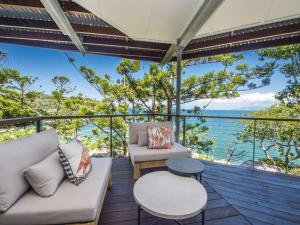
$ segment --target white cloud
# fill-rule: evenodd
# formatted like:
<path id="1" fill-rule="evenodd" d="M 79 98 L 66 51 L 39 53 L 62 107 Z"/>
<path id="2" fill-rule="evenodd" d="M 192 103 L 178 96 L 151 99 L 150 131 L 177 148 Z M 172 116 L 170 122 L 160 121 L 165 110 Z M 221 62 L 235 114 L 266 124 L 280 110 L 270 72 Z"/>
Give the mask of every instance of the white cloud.
<path id="1" fill-rule="evenodd" d="M 244 94 L 239 97 L 231 99 L 214 99 L 209 105 L 207 109 L 220 110 L 255 110 L 264 109 L 270 106 L 278 103 L 278 102 L 275 98 L 275 94 L 273 93 L 262 93 L 256 92 L 254 93 Z M 202 99 L 204 100 L 200 100 L 193 102 L 184 104 L 181 108 L 189 109 L 195 107 L 193 106 L 198 106 L 202 107 L 207 104 L 210 100 L 211 99 Z"/>

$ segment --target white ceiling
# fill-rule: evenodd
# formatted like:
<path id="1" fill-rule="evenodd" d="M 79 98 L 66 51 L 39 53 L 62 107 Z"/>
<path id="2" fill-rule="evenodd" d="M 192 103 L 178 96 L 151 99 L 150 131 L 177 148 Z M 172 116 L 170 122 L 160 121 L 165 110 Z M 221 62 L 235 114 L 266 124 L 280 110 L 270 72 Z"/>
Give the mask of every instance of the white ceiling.
<path id="1" fill-rule="evenodd" d="M 262 24 L 269 23 L 286 19 L 300 16 L 300 0 L 225 0 L 222 4 L 207 21 L 204 25 L 198 32 L 195 37 L 205 36 L 226 31 L 230 31 L 236 29 L 254 26 Z"/>
<path id="2" fill-rule="evenodd" d="M 74 0 L 75 2 L 132 38 L 136 40 L 150 41 L 167 43 L 171 43 L 175 44 L 177 39 L 182 33 L 205 0 Z M 195 38 L 232 30 L 239 28 L 247 27 L 281 20 L 296 17 L 300 17 L 300 0 L 225 0 L 217 9 L 197 33 Z"/>

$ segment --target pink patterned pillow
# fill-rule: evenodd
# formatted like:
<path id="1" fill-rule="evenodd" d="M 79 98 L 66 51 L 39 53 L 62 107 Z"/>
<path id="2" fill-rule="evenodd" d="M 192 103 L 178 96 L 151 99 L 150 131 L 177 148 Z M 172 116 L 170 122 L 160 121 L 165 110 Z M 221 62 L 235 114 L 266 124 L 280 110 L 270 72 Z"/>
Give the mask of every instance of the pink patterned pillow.
<path id="1" fill-rule="evenodd" d="M 149 139 L 148 149 L 166 149 L 171 148 L 171 131 L 170 127 L 147 127 Z"/>

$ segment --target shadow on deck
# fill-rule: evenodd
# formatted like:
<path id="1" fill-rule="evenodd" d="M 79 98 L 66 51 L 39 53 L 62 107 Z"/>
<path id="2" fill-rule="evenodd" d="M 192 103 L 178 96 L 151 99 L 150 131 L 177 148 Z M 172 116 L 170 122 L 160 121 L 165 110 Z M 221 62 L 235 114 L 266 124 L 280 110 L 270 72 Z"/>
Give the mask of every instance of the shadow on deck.
<path id="1" fill-rule="evenodd" d="M 268 224 L 292 225 L 300 224 L 300 177 L 294 177 L 257 171 L 205 162 L 206 168 L 204 175 L 203 183 L 208 193 L 208 203 L 206 209 L 205 225 L 219 225 Z M 112 189 L 108 192 L 101 212 L 99 225 L 109 224 L 114 225 L 133 225 L 137 224 L 137 206 L 134 200 L 132 192 L 134 183 L 133 180 L 133 171 L 131 163 L 126 159 L 113 159 L 112 175 L 113 183 Z M 153 223 L 157 219 L 145 212 L 141 213 L 141 224 L 144 225 Z M 198 224 L 201 220 L 201 215 L 182 221 L 184 224 Z M 159 224 L 174 224 L 173 221 L 162 220 Z"/>

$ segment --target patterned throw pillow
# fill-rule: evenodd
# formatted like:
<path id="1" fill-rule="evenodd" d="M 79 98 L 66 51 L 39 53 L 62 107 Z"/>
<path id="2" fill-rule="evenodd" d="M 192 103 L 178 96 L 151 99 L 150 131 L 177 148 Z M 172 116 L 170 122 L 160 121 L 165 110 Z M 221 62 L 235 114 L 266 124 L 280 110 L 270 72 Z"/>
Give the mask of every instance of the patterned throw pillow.
<path id="1" fill-rule="evenodd" d="M 65 171 L 67 176 L 70 181 L 76 185 L 79 185 L 86 177 L 90 171 L 92 167 L 88 149 L 76 138 L 74 138 L 71 142 L 64 144 L 59 145 L 59 153 L 60 159 Z"/>
<path id="2" fill-rule="evenodd" d="M 148 148 L 151 149 L 166 149 L 171 148 L 171 131 L 170 127 L 148 127 L 148 133 L 149 139 Z"/>

